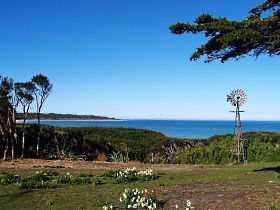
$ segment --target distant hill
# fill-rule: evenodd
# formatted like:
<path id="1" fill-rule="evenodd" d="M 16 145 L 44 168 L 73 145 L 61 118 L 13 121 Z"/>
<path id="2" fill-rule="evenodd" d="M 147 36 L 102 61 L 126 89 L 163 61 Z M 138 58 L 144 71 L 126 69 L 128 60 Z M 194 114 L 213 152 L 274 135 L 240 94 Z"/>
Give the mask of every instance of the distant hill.
<path id="1" fill-rule="evenodd" d="M 111 118 L 102 116 L 88 115 L 82 115 L 66 114 L 48 113 L 41 113 L 41 120 L 118 120 L 115 118 Z M 36 120 L 37 118 L 37 113 L 29 113 L 28 120 Z M 23 115 L 22 113 L 18 113 L 17 118 L 18 120 L 22 120 L 23 119 Z"/>

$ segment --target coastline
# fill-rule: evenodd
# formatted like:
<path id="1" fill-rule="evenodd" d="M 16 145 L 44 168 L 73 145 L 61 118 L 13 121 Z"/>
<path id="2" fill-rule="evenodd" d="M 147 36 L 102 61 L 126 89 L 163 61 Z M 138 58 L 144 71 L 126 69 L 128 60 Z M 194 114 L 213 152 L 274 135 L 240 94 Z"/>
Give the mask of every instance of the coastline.
<path id="1" fill-rule="evenodd" d="M 84 119 L 75 120 L 77 119 L 43 119 L 45 120 L 40 120 L 40 121 L 44 122 L 42 121 L 55 121 L 53 122 L 58 121 L 78 121 L 76 122 L 81 121 L 87 121 L 91 122 L 94 121 L 92 122 L 99 121 L 97 122 L 102 121 L 107 121 L 105 122 L 112 121 L 127 121 L 127 120 L 111 119 L 99 119 L 101 120 L 95 119 L 91 119 L 93 120 L 87 119 L 82 120 Z M 37 122 L 38 120 L 36 119 L 31 119 L 33 120 L 28 120 L 25 122 L 35 122 L 33 121 Z M 18 120 L 21 121 L 23 120 Z"/>

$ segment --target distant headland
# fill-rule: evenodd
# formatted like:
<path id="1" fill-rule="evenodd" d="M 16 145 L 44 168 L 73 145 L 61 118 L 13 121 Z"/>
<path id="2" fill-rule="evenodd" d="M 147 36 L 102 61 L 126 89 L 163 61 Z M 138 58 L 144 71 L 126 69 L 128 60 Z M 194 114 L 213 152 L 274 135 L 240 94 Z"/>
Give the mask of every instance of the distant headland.
<path id="1" fill-rule="evenodd" d="M 89 115 L 85 115 L 67 114 L 49 113 L 41 113 L 40 115 L 40 119 L 43 120 L 118 120 L 120 119 L 106 117 L 102 116 Z M 27 120 L 37 120 L 37 113 L 29 113 L 28 116 Z M 17 120 L 22 120 L 23 118 L 23 113 L 18 113 L 17 118 Z"/>

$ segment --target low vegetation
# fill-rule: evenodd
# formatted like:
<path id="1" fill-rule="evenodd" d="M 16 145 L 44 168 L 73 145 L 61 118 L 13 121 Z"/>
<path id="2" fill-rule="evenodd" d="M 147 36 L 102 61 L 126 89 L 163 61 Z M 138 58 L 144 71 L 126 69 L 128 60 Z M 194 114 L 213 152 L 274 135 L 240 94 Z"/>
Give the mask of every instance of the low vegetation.
<path id="1" fill-rule="evenodd" d="M 115 162 L 139 161 L 145 163 L 173 163 L 202 164 L 223 164 L 236 163 L 236 158 L 234 151 L 236 147 L 234 139 L 234 135 L 219 135 L 211 137 L 207 140 L 178 139 L 169 137 L 157 132 L 139 129 L 125 128 L 80 127 L 70 128 L 64 128 L 48 126 L 42 126 L 41 131 L 41 158 L 52 159 L 91 160 L 103 160 Z M 276 133 L 260 132 L 243 133 L 243 140 L 245 151 L 245 156 L 248 162 L 267 162 L 280 161 L 280 134 Z M 26 125 L 25 132 L 25 139 L 26 157 L 36 157 L 36 148 L 38 133 L 38 125 L 34 124 Z M 0 155 L 4 154 L 4 143 L 0 137 Z M 20 139 L 22 135 L 20 124 L 18 125 L 18 131 L 17 135 Z M 20 141 L 15 147 L 15 151 L 22 149 Z"/>
<path id="2" fill-rule="evenodd" d="M 236 147 L 234 139 L 234 135 L 221 135 L 217 136 L 214 136 L 205 141 L 205 145 L 197 147 L 193 147 L 184 149 L 184 151 L 175 153 L 172 156 L 169 160 L 170 163 L 178 163 L 201 164 L 227 164 L 236 162 L 236 157 L 234 154 L 234 150 Z M 243 141 L 245 152 L 245 157 L 248 162 L 275 162 L 280 161 L 280 134 L 276 133 L 260 132 L 252 132 L 248 133 L 243 133 Z"/>
<path id="3" fill-rule="evenodd" d="M 42 126 L 41 131 L 41 157 L 48 159 L 59 159 L 82 160 L 106 160 L 115 162 L 120 161 L 137 160 L 137 161 L 153 163 L 161 162 L 169 157 L 171 153 L 181 151 L 187 146 L 191 147 L 199 144 L 203 144 L 204 140 L 190 140 L 170 138 L 158 132 L 139 129 L 123 128 L 102 128 L 98 127 L 66 128 L 62 128 L 47 126 Z M 38 134 L 38 124 L 31 124 L 26 126 L 25 131 L 25 137 L 26 141 L 25 145 L 26 149 L 26 157 L 36 157 L 36 145 Z M 3 143 L 0 139 L 0 154 L 3 155 Z M 20 125 L 18 128 L 18 138 L 21 138 L 22 134 Z M 21 149 L 20 141 L 19 143 L 15 148 L 16 151 Z"/>
<path id="4" fill-rule="evenodd" d="M 38 168 L 22 169 L 0 169 L 1 184 L 0 189 L 0 203 L 1 209 L 101 209 L 113 209 L 128 208 L 128 205 L 149 208 L 180 209 L 185 209 L 191 207 L 198 209 L 265 209 L 272 208 L 276 209 L 280 207 L 280 202 L 279 189 L 280 179 L 276 177 L 279 172 L 279 162 L 277 163 L 252 163 L 245 165 L 236 165 L 216 168 L 192 169 L 159 172 L 159 171 L 154 172 L 159 177 L 146 181 L 139 180 L 128 183 L 124 182 L 116 183 L 114 178 L 104 177 L 105 171 L 95 170 L 84 170 L 64 168 L 50 169 Z M 60 179 L 65 181 L 59 181 L 59 177 L 67 177 Z M 140 197 L 134 195 L 135 191 Z M 15 183 L 23 183 L 20 185 Z"/>

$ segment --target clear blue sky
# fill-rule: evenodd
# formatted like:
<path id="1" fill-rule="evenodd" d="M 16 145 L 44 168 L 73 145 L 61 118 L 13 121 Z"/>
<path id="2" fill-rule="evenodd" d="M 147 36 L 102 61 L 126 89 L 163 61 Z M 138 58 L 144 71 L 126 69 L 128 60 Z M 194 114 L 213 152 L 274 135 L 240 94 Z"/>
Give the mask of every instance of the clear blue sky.
<path id="1" fill-rule="evenodd" d="M 230 1 L 215 0 L 209 1 L 181 0 L 48 0 L 1 0 L 0 7 L 0 75 L 12 77 L 17 81 L 28 81 L 33 75 L 41 73 L 49 77 L 54 86 L 53 92 L 43 108 L 43 112 L 91 114 L 122 118 L 154 118 L 177 119 L 233 119 L 233 114 L 228 112 L 233 108 L 226 100 L 226 96 L 233 88 L 242 88 L 248 93 L 248 101 L 243 108 L 246 112 L 242 115 L 243 119 L 280 120 L 280 110 L 279 57 L 262 56 L 257 59 L 250 57 L 237 61 L 233 60 L 223 64 L 216 62 L 207 65 L 201 61 L 191 62 L 187 59 L 195 49 L 202 44 L 205 39 L 202 35 L 192 35 L 188 34 L 177 36 L 170 33 L 168 29 L 169 25 L 179 21 L 191 22 L 202 13 L 210 13 L 217 17 L 224 17 L 241 20 L 248 15 L 248 10 L 263 1 L 246 1 L 242 0 Z"/>

